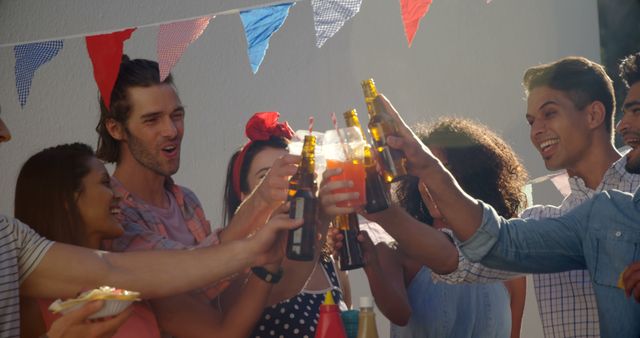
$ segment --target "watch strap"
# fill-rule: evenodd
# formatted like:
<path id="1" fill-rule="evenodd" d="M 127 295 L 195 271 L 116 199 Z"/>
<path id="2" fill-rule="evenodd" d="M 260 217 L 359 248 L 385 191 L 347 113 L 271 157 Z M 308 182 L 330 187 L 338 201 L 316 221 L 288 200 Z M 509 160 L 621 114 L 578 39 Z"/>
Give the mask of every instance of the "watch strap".
<path id="1" fill-rule="evenodd" d="M 268 283 L 274 284 L 279 282 L 283 275 L 283 271 L 282 267 L 279 268 L 277 272 L 273 273 L 269 271 L 263 267 L 257 266 L 259 267 L 252 267 L 251 270 L 254 275 L 259 278 Z"/>

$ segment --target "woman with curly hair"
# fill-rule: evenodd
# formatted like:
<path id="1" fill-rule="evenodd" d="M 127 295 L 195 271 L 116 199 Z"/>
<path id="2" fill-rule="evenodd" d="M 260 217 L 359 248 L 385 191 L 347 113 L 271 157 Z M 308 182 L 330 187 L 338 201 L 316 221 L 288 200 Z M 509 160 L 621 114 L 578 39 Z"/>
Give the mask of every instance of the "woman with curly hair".
<path id="1" fill-rule="evenodd" d="M 361 237 L 367 261 L 365 269 L 374 297 L 379 308 L 391 321 L 391 337 L 519 337 L 526 288 L 524 278 L 504 283 L 451 285 L 433 280 L 431 269 L 403 251 L 402 245 L 381 243 L 374 246 L 367 234 Z M 505 218 L 515 217 L 525 206 L 526 198 L 522 190 L 527 178 L 527 173 L 512 149 L 499 137 L 487 127 L 467 119 L 445 118 L 433 124 L 421 125 L 414 129 L 415 133 L 446 166 L 467 193 L 490 204 Z M 446 232 L 448 225 L 431 199 L 424 185 L 416 177 L 409 177 L 398 185 L 396 193 L 399 204 L 412 216 L 424 224 Z"/>

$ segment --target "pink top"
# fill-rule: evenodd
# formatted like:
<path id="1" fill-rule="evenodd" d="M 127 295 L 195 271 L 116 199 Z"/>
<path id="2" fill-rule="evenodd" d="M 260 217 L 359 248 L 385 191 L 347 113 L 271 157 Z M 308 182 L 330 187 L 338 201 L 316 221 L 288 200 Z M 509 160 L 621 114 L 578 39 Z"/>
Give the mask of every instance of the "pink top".
<path id="1" fill-rule="evenodd" d="M 147 303 L 143 302 L 137 302 L 131 305 L 134 309 L 128 320 L 124 322 L 124 323 L 113 337 L 116 338 L 159 338 L 161 337 L 157 322 L 154 314 Z M 53 301 L 44 299 L 38 299 L 38 303 L 42 317 L 45 323 L 47 330 L 49 330 L 53 322 L 62 316 L 54 314 L 47 309 Z"/>

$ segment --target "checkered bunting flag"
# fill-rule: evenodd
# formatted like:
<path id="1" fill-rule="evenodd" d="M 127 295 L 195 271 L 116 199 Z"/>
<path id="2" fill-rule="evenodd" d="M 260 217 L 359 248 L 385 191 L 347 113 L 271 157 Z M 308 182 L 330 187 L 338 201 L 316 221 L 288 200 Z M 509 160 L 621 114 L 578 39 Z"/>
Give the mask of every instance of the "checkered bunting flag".
<path id="1" fill-rule="evenodd" d="M 160 72 L 160 77 L 162 82 L 166 78 L 173 67 L 179 60 L 189 45 L 199 38 L 214 17 L 212 15 L 190 20 L 161 25 L 158 32 L 157 43 L 157 54 Z"/>
<path id="2" fill-rule="evenodd" d="M 362 0 L 312 0 L 311 3 L 313 9 L 314 19 L 314 23 L 316 34 L 316 47 L 321 48 L 325 42 L 336 34 L 344 24 L 347 21 L 353 17 L 359 12 Z"/>
<path id="3" fill-rule="evenodd" d="M 15 63 L 15 67 L 16 87 L 21 107 L 25 106 L 27 99 L 29 95 L 33 77 L 37 69 L 54 58 L 63 47 L 63 40 L 53 40 L 51 41 L 41 42 L 18 45 L 14 47 Z"/>

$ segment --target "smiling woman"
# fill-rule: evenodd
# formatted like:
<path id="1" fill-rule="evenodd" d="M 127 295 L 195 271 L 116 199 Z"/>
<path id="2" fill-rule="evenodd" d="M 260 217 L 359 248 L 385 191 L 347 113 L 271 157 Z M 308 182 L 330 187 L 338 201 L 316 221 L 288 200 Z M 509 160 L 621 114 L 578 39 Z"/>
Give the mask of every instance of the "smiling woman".
<path id="1" fill-rule="evenodd" d="M 115 238 L 123 234 L 123 230 L 116 218 L 119 213 L 118 202 L 110 186 L 109 176 L 103 164 L 96 158 L 92 149 L 87 145 L 79 143 L 61 145 L 46 149 L 34 155 L 26 161 L 19 174 L 16 186 L 15 207 L 15 216 L 32 227 L 36 232 L 50 240 L 99 250 L 102 240 Z M 39 337 L 47 331 L 59 316 L 55 316 L 47 310 L 52 300 L 21 298 L 21 337 Z M 146 304 L 135 304 L 133 314 L 122 327 L 115 337 L 160 337 L 155 317 Z"/>

